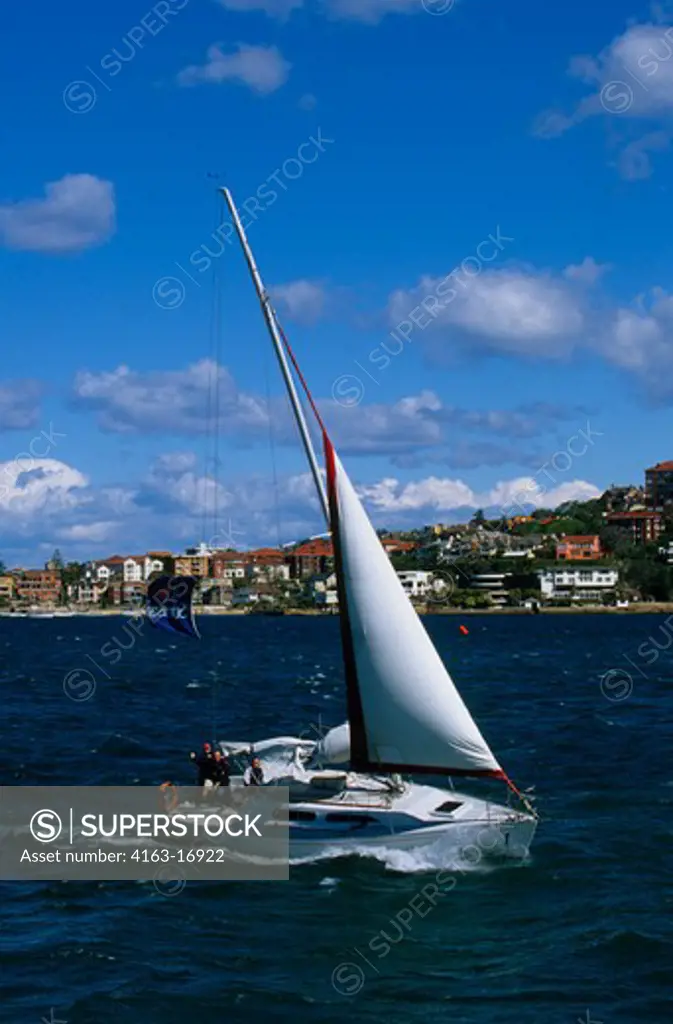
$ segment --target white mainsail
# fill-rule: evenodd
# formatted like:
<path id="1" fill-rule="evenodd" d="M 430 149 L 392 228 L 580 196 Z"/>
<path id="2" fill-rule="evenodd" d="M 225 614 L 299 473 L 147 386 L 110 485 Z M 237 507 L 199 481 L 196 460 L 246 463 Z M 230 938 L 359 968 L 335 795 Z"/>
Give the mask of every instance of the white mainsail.
<path id="1" fill-rule="evenodd" d="M 407 596 L 329 439 L 325 437 L 328 477 L 337 560 L 349 696 L 351 755 L 355 767 L 361 770 L 448 772 L 500 776 L 504 774 L 463 702 L 449 674 Z"/>

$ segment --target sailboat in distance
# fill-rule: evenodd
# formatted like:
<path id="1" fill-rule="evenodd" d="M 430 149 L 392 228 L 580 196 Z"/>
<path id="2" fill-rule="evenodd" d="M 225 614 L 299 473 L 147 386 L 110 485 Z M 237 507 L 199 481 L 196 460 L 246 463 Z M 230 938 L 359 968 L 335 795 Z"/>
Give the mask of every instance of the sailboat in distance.
<path id="1" fill-rule="evenodd" d="M 282 736 L 256 742 L 222 741 L 230 756 L 245 755 L 252 750 L 262 759 L 267 784 L 289 786 L 290 855 L 293 859 L 379 848 L 411 850 L 432 845 L 450 835 L 457 847 L 475 846 L 486 856 L 525 858 L 537 827 L 537 817 L 528 801 L 511 782 L 479 730 L 401 584 L 336 451 L 269 299 L 229 189 L 221 188 L 246 259 L 284 379 L 304 450 L 333 541 L 349 721 L 314 739 Z M 450 780 L 458 776 L 503 780 L 521 808 L 486 801 L 454 790 Z M 304 392 L 322 438 L 326 487 L 297 390 L 295 376 Z M 447 786 L 414 781 L 421 775 L 447 780 Z M 232 785 L 242 784 L 241 776 L 233 776 Z"/>

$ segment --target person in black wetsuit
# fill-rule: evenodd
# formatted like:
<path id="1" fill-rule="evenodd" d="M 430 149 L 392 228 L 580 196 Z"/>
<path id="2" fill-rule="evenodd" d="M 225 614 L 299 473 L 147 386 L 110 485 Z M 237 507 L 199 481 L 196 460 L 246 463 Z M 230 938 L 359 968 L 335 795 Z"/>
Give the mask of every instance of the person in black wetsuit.
<path id="1" fill-rule="evenodd" d="M 230 770 L 227 757 L 223 755 L 220 750 L 215 750 L 214 755 L 211 778 L 214 786 L 219 786 L 228 787 L 230 784 Z"/>
<path id="2" fill-rule="evenodd" d="M 204 787 L 208 781 L 212 783 L 212 778 L 214 759 L 212 749 L 210 743 L 204 743 L 202 752 L 197 755 L 195 752 L 190 753 L 190 759 L 195 763 L 198 773 L 198 786 Z"/>

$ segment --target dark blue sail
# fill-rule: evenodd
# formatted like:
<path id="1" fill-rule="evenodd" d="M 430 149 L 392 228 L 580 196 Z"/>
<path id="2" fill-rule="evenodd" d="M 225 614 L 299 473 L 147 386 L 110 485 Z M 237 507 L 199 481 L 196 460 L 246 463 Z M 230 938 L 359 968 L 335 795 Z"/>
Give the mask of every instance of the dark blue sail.
<path id="1" fill-rule="evenodd" d="M 192 608 L 192 595 L 197 580 L 192 577 L 162 575 L 149 584 L 147 592 L 146 613 L 151 624 L 166 631 L 196 638 L 200 637 L 196 625 Z"/>

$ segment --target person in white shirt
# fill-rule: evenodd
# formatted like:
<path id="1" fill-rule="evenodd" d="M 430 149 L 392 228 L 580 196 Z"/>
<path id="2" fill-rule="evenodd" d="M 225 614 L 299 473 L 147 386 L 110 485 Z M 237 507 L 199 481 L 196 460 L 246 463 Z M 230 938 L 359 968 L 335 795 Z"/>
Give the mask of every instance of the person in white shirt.
<path id="1" fill-rule="evenodd" d="M 243 779 L 245 786 L 260 786 L 264 784 L 264 775 L 260 760 L 258 757 L 253 757 L 250 765 L 245 771 Z"/>

